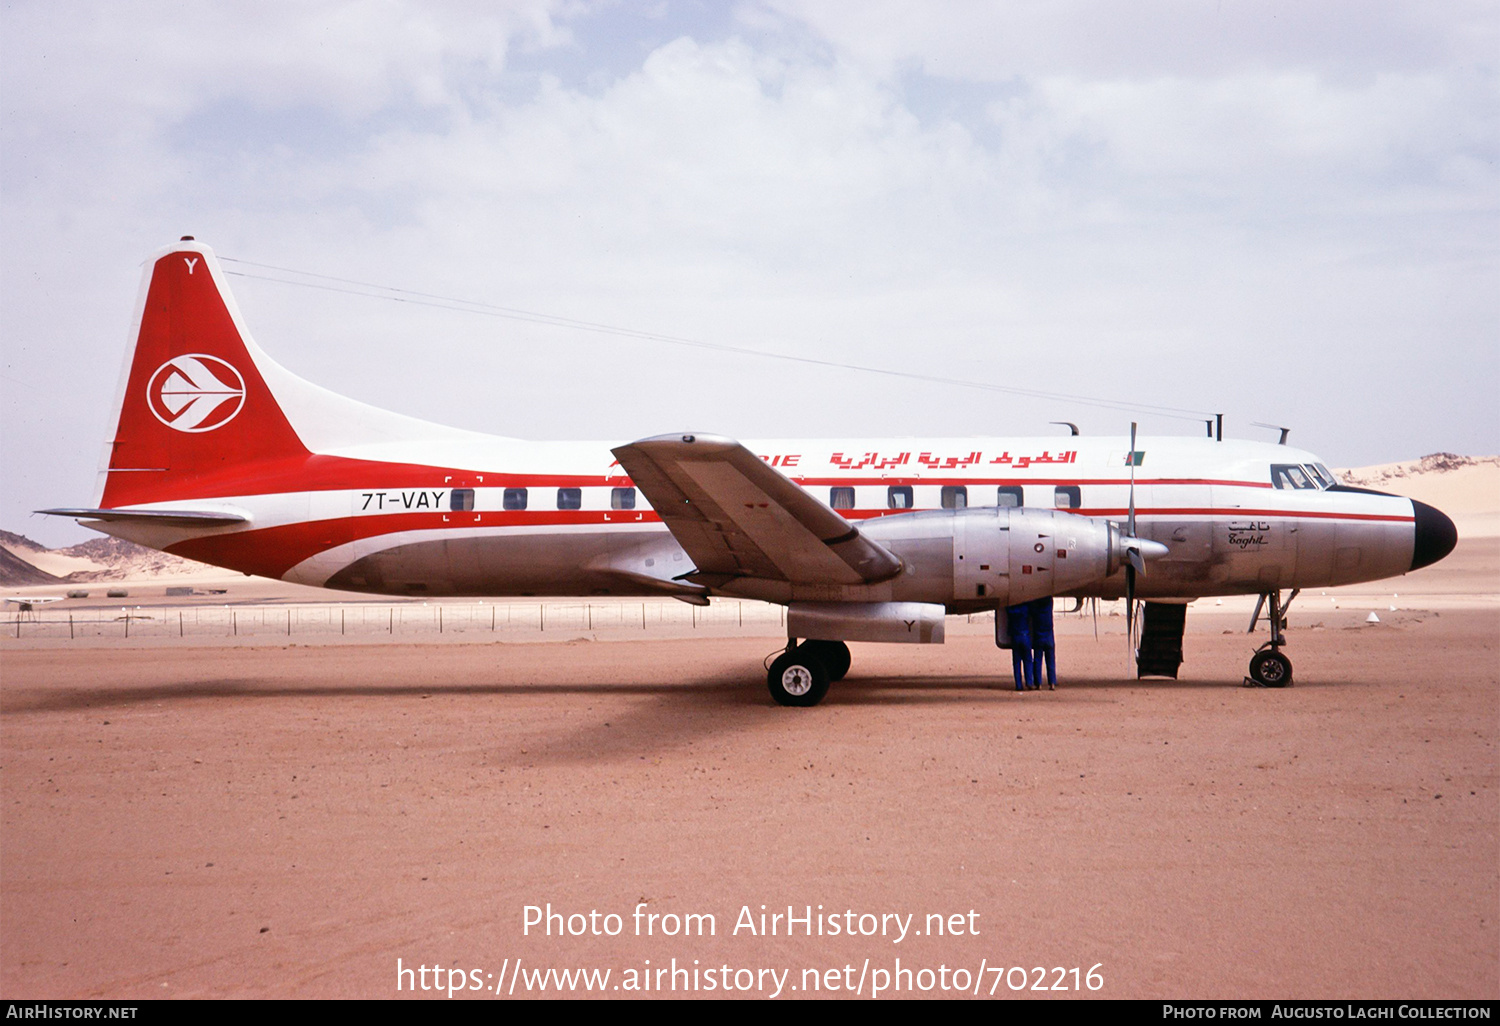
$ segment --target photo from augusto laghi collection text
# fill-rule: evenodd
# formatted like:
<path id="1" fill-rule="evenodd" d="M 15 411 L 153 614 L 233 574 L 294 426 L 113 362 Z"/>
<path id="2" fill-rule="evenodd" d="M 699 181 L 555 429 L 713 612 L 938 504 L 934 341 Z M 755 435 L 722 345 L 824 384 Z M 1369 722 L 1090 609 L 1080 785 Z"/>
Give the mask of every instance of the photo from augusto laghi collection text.
<path id="1" fill-rule="evenodd" d="M 653 938 L 676 942 L 723 938 L 857 938 L 884 946 L 861 960 L 799 965 L 733 964 L 723 959 L 680 957 L 622 959 L 618 964 L 543 964 L 504 955 L 463 965 L 400 957 L 395 960 L 395 991 L 454 996 L 466 992 L 501 996 L 580 993 L 640 995 L 686 993 L 776 997 L 802 993 L 871 997 L 939 994 L 995 997 L 1004 992 L 1103 992 L 1105 985 L 1103 962 L 1042 966 L 985 954 L 971 963 L 953 965 L 897 955 L 898 947 L 916 937 L 971 938 L 983 936 L 983 913 L 973 908 L 957 911 L 871 911 L 827 908 L 823 905 L 742 905 L 729 913 L 653 911 L 644 902 L 627 911 L 558 909 L 549 902 L 519 908 L 519 935 L 524 938 Z"/>

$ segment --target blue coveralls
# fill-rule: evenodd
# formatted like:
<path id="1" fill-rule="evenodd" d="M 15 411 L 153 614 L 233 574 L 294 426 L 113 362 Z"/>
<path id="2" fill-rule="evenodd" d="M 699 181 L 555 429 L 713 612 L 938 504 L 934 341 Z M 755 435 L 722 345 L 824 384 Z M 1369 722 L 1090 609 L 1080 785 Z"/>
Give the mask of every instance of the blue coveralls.
<path id="1" fill-rule="evenodd" d="M 1030 611 L 1028 604 L 1023 603 L 1007 607 L 1008 624 L 1013 660 L 1013 668 L 1016 690 L 1026 690 L 1031 682 L 1029 677 L 1032 672 L 1032 660 L 1031 647 L 1032 641 Z"/>
<path id="2" fill-rule="evenodd" d="M 1051 596 L 1034 600 L 1030 603 L 1033 656 L 1031 678 L 1032 686 L 1039 688 L 1042 680 L 1042 665 L 1045 660 L 1049 688 L 1056 689 L 1055 650 L 1053 623 L 1054 602 Z"/>

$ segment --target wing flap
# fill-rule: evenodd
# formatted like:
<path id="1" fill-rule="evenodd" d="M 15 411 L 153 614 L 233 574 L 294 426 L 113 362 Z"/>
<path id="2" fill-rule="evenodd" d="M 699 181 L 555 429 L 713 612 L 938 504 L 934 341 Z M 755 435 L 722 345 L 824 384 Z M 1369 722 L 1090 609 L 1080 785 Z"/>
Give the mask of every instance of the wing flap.
<path id="1" fill-rule="evenodd" d="M 698 576 L 749 577 L 805 583 L 854 585 L 885 580 L 901 571 L 901 561 L 884 547 L 862 535 L 855 526 L 732 439 L 702 435 L 669 435 L 642 440 L 612 451 L 696 565 Z"/>

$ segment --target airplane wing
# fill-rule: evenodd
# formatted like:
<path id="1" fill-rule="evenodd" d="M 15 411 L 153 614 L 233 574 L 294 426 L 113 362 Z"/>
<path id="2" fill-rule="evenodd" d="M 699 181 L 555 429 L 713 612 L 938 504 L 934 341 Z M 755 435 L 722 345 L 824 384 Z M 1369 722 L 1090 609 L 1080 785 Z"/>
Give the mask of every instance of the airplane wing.
<path id="1" fill-rule="evenodd" d="M 900 572 L 903 564 L 888 549 L 862 535 L 856 526 L 806 492 L 733 439 L 689 434 L 649 438 L 613 449 L 613 453 L 697 567 L 687 579 L 710 585 L 741 577 L 823 584 L 861 584 L 886 580 Z"/>

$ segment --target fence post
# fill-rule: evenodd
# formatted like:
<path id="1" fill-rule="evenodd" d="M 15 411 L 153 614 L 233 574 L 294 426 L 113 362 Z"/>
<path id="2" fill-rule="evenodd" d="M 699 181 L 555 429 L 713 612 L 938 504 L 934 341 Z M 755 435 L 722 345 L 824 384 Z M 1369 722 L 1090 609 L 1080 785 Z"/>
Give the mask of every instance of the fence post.
<path id="1" fill-rule="evenodd" d="M 393 636 L 394 630 L 394 608 L 392 607 L 388 610 L 389 614 L 389 627 L 388 632 Z"/>
<path id="2" fill-rule="evenodd" d="M 592 609 L 591 604 L 586 604 L 587 620 L 588 629 L 592 631 Z"/>
<path id="3" fill-rule="evenodd" d="M 439 604 L 438 609 L 439 630 L 441 635 L 443 632 L 443 607 Z"/>
<path id="4" fill-rule="evenodd" d="M 180 638 L 184 636 L 183 616 L 183 612 L 179 609 L 179 636 Z"/>
<path id="5" fill-rule="evenodd" d="M 69 615 L 70 635 L 70 640 L 74 640 L 74 626 L 73 615 L 70 611 Z"/>
<path id="6" fill-rule="evenodd" d="M 545 628 L 545 611 L 544 604 L 539 604 L 539 630 L 544 632 Z"/>
<path id="7" fill-rule="evenodd" d="M 345 611 L 342 606 L 340 610 L 341 614 L 341 636 L 345 635 Z"/>
<path id="8" fill-rule="evenodd" d="M 292 610 L 288 607 L 287 614 L 287 634 L 290 638 L 292 631 Z"/>
<path id="9" fill-rule="evenodd" d="M 234 636 L 237 636 L 237 611 L 232 610 L 231 614 L 232 624 L 232 631 Z"/>

